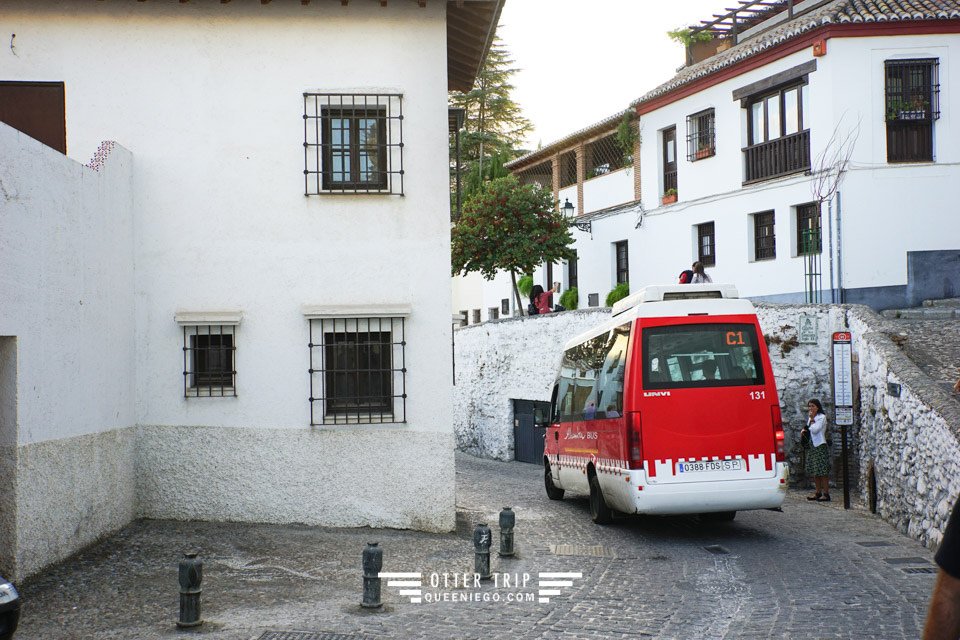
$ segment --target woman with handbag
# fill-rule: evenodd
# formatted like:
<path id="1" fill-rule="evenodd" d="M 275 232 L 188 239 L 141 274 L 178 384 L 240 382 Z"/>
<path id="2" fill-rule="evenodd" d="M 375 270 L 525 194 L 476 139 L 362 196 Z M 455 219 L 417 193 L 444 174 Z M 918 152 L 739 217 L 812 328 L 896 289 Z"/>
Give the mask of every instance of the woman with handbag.
<path id="1" fill-rule="evenodd" d="M 806 498 L 812 501 L 830 501 L 829 486 L 829 448 L 826 438 L 827 419 L 819 399 L 809 399 L 808 404 L 808 418 L 806 426 L 801 432 L 801 439 L 808 442 L 806 454 L 806 471 L 809 476 L 813 476 L 815 484 L 815 494 Z M 808 440 L 805 436 L 809 436 Z"/>

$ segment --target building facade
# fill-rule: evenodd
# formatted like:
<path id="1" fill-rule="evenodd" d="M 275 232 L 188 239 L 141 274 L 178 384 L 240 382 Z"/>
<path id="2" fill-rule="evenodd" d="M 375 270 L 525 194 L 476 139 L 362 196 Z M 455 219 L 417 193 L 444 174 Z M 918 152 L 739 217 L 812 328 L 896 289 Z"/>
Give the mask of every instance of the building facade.
<path id="1" fill-rule="evenodd" d="M 633 102 L 641 143 L 636 166 L 598 177 L 589 172 L 589 162 L 577 164 L 573 182 L 552 183 L 558 204 L 574 203 L 579 228 L 574 231 L 578 259 L 574 269 L 580 307 L 599 304 L 618 282 L 629 282 L 632 290 L 653 283 L 672 282 L 695 261 L 702 261 L 714 281 L 735 283 L 743 296 L 761 300 L 864 303 L 877 309 L 917 305 L 924 299 L 960 296 L 960 226 L 952 223 L 960 156 L 955 144 L 960 128 L 950 97 L 960 81 L 960 2 L 904 2 L 897 9 L 883 3 L 809 0 L 762 7 L 766 14 L 733 30 L 731 18 L 713 25 L 713 47 L 693 58 L 675 77 Z M 579 157 L 583 134 L 577 133 L 513 162 L 509 169 L 526 180 L 564 170 L 564 157 Z M 570 287 L 570 264 L 541 268 L 534 279 L 558 281 Z M 505 295 L 496 281 L 484 285 L 481 309 Z M 585 131 L 613 132 L 610 119 Z M 470 305 L 463 299 L 455 312 Z"/>
<path id="2" fill-rule="evenodd" d="M 0 54 L 0 136 L 0 167 L 6 215 L 0 221 L 0 407 L 5 480 L 14 490 L 2 510 L 4 573 L 24 576 L 137 517 L 274 522 L 450 530 L 455 518 L 450 357 L 436 344 L 449 345 L 449 207 L 447 173 L 447 90 L 469 88 L 493 34 L 503 2 L 213 2 L 12 2 L 0 9 L 4 24 L 15 36 Z"/>

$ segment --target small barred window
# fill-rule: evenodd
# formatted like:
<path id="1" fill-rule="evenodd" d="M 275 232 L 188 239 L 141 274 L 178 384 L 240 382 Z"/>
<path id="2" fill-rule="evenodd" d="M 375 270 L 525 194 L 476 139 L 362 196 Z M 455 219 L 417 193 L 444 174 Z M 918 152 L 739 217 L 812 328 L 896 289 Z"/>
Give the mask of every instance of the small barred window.
<path id="1" fill-rule="evenodd" d="M 374 193 L 403 195 L 402 94 L 334 94 L 304 93 L 304 171 L 306 195 L 335 194 L 363 194 Z"/>
<path id="2" fill-rule="evenodd" d="M 184 397 L 213 397 L 236 396 L 235 343 L 236 327 L 232 325 L 184 325 L 182 329 L 183 333 L 183 361 Z"/>

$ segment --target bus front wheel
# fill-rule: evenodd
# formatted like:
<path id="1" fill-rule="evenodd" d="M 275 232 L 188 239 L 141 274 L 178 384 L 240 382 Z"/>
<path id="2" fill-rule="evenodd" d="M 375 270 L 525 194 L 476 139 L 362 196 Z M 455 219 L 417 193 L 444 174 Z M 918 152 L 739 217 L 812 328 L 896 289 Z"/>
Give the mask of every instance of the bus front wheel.
<path id="1" fill-rule="evenodd" d="M 612 521 L 612 511 L 605 502 L 599 482 L 595 474 L 591 474 L 589 478 L 590 498 L 589 502 L 591 515 L 593 522 L 603 525 L 608 524 Z"/>
<path id="2" fill-rule="evenodd" d="M 544 481 L 546 493 L 550 500 L 562 500 L 565 492 L 563 489 L 556 487 L 553 481 L 551 468 L 549 462 L 545 461 Z"/>

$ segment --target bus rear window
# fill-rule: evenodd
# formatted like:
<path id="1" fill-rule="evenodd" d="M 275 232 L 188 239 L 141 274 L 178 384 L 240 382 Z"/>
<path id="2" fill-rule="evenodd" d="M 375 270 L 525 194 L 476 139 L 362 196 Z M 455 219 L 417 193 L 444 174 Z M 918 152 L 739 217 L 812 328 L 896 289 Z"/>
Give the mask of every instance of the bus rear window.
<path id="1" fill-rule="evenodd" d="M 755 328 L 752 324 L 694 324 L 643 328 L 642 334 L 643 384 L 644 389 L 667 389 L 758 385 L 763 384 L 763 371 Z"/>

